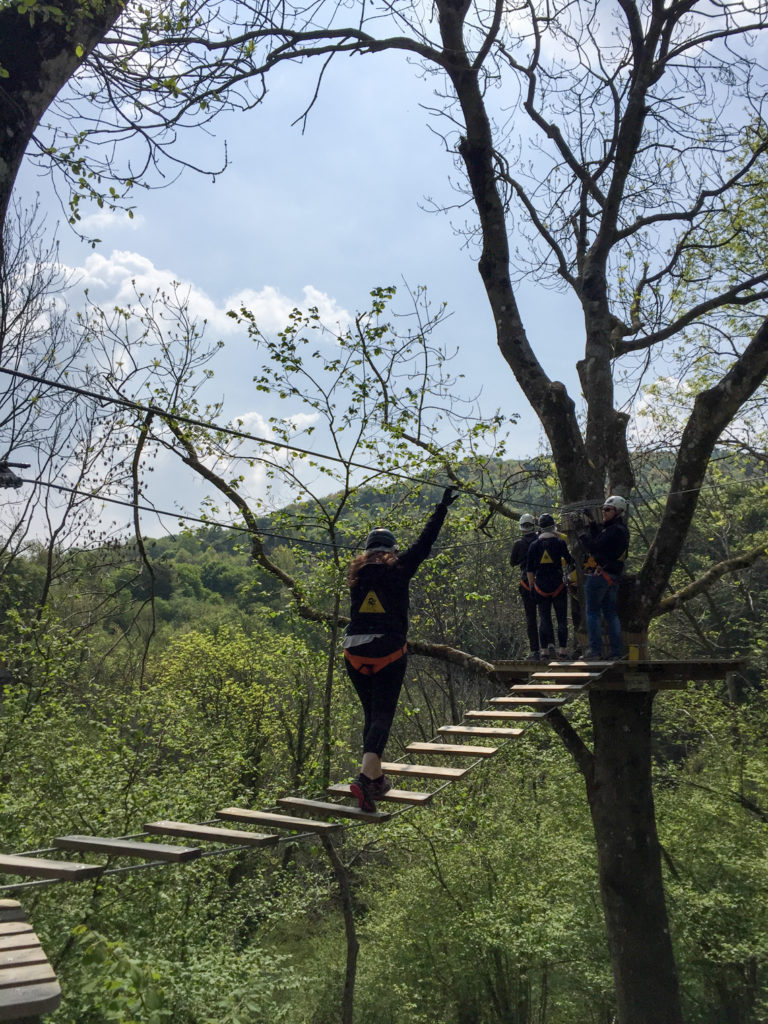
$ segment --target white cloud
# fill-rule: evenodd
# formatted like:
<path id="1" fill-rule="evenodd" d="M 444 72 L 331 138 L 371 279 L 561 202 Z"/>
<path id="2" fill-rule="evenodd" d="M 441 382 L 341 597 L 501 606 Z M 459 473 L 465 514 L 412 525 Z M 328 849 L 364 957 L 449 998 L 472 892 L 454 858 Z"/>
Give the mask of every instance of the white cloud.
<path id="1" fill-rule="evenodd" d="M 139 253 L 126 250 L 113 250 L 109 256 L 96 252 L 88 256 L 82 266 L 73 270 L 78 285 L 88 289 L 92 299 L 102 305 L 128 306 L 135 301 L 136 291 L 151 295 L 158 290 L 173 292 L 185 298 L 193 315 L 208 322 L 210 331 L 216 336 L 230 336 L 243 331 L 227 313 L 245 307 L 252 312 L 259 327 L 266 334 L 284 328 L 294 307 L 306 310 L 316 306 L 323 322 L 332 328 L 349 323 L 352 318 L 332 297 L 310 284 L 303 286 L 301 298 L 286 296 L 273 286 L 267 284 L 259 290 L 244 289 L 218 302 L 195 283 L 184 281 L 171 270 L 156 267 L 151 260 Z"/>

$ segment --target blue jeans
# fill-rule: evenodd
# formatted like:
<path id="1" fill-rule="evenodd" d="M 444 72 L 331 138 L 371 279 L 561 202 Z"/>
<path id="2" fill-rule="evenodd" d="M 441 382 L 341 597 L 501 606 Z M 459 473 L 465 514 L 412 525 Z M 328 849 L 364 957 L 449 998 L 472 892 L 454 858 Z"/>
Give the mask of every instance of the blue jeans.
<path id="1" fill-rule="evenodd" d="M 590 648 L 593 653 L 598 654 L 602 653 L 602 630 L 601 615 L 606 622 L 611 658 L 620 659 L 623 653 L 622 648 L 621 625 L 617 611 L 618 577 L 611 583 L 602 575 L 593 574 L 585 576 L 586 622 Z"/>

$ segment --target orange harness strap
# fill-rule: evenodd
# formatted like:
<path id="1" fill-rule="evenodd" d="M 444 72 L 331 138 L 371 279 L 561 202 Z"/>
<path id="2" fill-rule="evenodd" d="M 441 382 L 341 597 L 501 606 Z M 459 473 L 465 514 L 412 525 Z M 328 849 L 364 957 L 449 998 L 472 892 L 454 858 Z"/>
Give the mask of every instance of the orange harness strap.
<path id="1" fill-rule="evenodd" d="M 557 589 L 552 592 L 544 592 L 534 581 L 534 587 L 537 593 L 542 596 L 547 597 L 553 598 L 561 593 L 565 587 L 565 582 L 561 582 Z"/>
<path id="2" fill-rule="evenodd" d="M 386 656 L 378 657 L 368 657 L 351 654 L 348 649 L 344 649 L 344 657 L 352 666 L 357 671 L 365 675 L 372 675 L 377 673 L 385 667 L 403 657 L 407 651 L 407 644 L 405 644 L 402 649 L 397 650 Z"/>
<path id="3" fill-rule="evenodd" d="M 594 574 L 604 577 L 610 586 L 615 585 L 616 583 L 616 579 L 606 572 L 602 567 L 598 566 L 594 571 Z"/>

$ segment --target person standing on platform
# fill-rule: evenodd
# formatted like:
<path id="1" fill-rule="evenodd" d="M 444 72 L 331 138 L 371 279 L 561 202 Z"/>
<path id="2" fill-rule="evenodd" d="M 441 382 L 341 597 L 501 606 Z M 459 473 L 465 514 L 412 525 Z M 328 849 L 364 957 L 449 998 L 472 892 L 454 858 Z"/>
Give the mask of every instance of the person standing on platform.
<path id="1" fill-rule="evenodd" d="M 539 621 L 539 636 L 541 652 L 551 660 L 557 656 L 560 660 L 567 660 L 568 624 L 567 616 L 568 606 L 567 578 L 575 563 L 563 538 L 556 532 L 554 517 L 546 513 L 539 517 L 539 535 L 529 550 L 527 564 L 527 577 L 536 601 Z M 553 609 L 557 620 L 558 651 L 555 652 L 552 616 Z"/>
<path id="2" fill-rule="evenodd" d="M 519 520 L 520 537 L 513 546 L 510 556 L 510 563 L 513 567 L 519 567 L 520 571 L 519 591 L 525 616 L 527 636 L 530 648 L 529 661 L 540 661 L 540 647 L 535 596 L 528 581 L 527 568 L 528 553 L 531 545 L 536 539 L 538 535 L 534 518 L 531 514 L 523 514 Z"/>
<path id="3" fill-rule="evenodd" d="M 584 654 L 584 661 L 603 661 L 602 646 L 602 619 L 605 619 L 611 660 L 619 660 L 623 657 L 621 625 L 617 608 L 618 587 L 628 553 L 630 535 L 625 518 L 628 503 L 622 496 L 612 495 L 607 498 L 602 507 L 602 524 L 590 523 L 588 532 L 580 534 L 579 543 L 588 555 L 584 564 L 585 614 L 590 650 Z"/>
<path id="4" fill-rule="evenodd" d="M 368 534 L 364 552 L 352 560 L 348 569 L 348 582 L 350 589 L 350 620 L 343 643 L 346 670 L 361 702 L 364 714 L 362 763 L 360 772 L 350 785 L 351 794 L 358 800 L 360 809 L 368 813 L 376 812 L 375 801 L 391 790 L 391 783 L 382 770 L 381 760 L 389 735 L 406 669 L 409 596 L 409 583 L 423 561 L 427 558 L 444 522 L 448 508 L 458 497 L 457 487 L 447 487 L 417 540 L 400 554 L 393 532 L 386 528 L 376 528 Z"/>

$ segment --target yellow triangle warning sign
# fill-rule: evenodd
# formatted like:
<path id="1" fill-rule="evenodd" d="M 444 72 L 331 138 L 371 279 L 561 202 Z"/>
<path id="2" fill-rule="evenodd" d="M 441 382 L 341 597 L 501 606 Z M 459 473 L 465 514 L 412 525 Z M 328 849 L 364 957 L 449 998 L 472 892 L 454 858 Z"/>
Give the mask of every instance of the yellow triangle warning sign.
<path id="1" fill-rule="evenodd" d="M 553 560 L 548 551 L 545 550 L 540 561 L 540 565 L 549 564 L 554 564 Z"/>
<path id="2" fill-rule="evenodd" d="M 378 596 L 375 591 L 370 590 L 362 602 L 360 608 L 360 613 L 385 613 L 385 610 L 380 601 Z"/>

